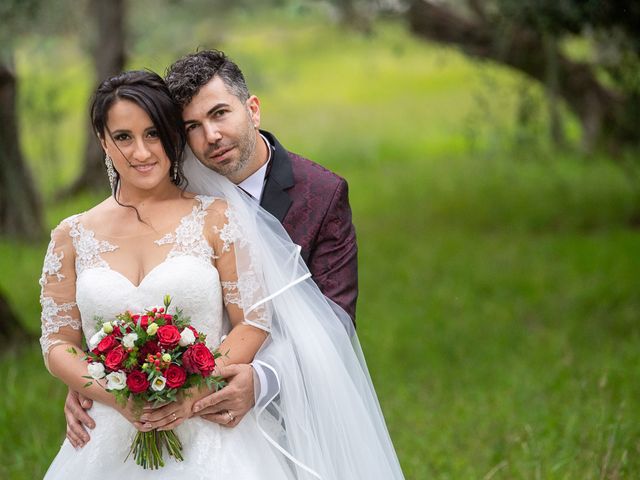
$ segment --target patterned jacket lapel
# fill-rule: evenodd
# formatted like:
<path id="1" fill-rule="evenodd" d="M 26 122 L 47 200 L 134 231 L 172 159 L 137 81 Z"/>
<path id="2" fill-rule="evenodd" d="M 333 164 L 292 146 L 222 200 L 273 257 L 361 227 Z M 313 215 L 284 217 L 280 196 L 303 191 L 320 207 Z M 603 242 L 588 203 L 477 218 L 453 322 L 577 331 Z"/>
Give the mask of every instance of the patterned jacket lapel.
<path id="1" fill-rule="evenodd" d="M 294 185 L 294 181 L 291 161 L 285 149 L 272 134 L 266 131 L 260 131 L 275 148 L 272 159 L 272 163 L 264 189 L 261 202 L 262 207 L 277 218 L 281 224 L 292 203 L 292 200 L 286 191 Z"/>

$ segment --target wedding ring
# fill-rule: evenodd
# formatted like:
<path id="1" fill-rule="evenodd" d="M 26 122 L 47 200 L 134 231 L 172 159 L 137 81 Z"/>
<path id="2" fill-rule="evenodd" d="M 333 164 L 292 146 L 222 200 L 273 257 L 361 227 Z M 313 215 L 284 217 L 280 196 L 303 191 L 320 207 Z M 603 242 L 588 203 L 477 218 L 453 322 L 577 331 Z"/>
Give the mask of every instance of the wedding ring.
<path id="1" fill-rule="evenodd" d="M 175 421 L 177 420 L 177 416 L 175 412 L 172 414 L 172 418 L 174 422 Z"/>
<path id="2" fill-rule="evenodd" d="M 226 416 L 227 415 L 229 419 L 229 423 L 234 421 L 235 419 L 235 417 L 230 413 L 231 412 L 227 410 L 226 412 Z"/>

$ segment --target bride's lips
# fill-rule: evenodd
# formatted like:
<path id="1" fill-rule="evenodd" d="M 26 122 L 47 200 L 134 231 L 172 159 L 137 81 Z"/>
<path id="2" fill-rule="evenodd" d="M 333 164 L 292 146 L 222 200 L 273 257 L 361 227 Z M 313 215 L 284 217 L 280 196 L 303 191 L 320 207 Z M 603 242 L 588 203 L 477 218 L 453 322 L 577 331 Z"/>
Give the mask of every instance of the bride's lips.
<path id="1" fill-rule="evenodd" d="M 156 162 L 153 163 L 136 165 L 134 164 L 130 164 L 131 168 L 133 168 L 137 171 L 141 173 L 147 173 L 151 171 L 155 166 L 158 163 Z"/>

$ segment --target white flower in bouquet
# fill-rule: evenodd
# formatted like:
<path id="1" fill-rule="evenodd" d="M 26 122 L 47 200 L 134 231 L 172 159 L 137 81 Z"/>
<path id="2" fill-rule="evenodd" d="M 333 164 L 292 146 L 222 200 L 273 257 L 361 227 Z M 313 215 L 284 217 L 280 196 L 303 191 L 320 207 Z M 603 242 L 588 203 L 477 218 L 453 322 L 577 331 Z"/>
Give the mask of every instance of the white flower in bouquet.
<path id="1" fill-rule="evenodd" d="M 107 332 L 106 334 L 102 329 L 98 331 L 90 338 L 89 343 L 89 349 L 91 350 L 95 349 L 102 339 L 103 339 L 107 336 Z"/>
<path id="2" fill-rule="evenodd" d="M 105 377 L 105 368 L 103 364 L 98 362 L 91 362 L 93 363 L 89 363 L 87 367 L 89 375 L 96 380 Z"/>
<path id="3" fill-rule="evenodd" d="M 195 336 L 193 332 L 190 328 L 184 328 L 184 329 L 181 333 L 181 337 L 179 343 L 180 346 L 183 347 L 193 344 L 195 341 Z"/>
<path id="4" fill-rule="evenodd" d="M 157 392 L 164 390 L 166 383 L 166 378 L 163 376 L 157 376 L 152 383 L 151 388 L 155 391 L 159 391 Z"/>
<path id="5" fill-rule="evenodd" d="M 133 348 L 136 340 L 138 339 L 138 334 L 134 332 L 124 335 L 122 339 L 122 345 L 126 348 Z"/>
<path id="6" fill-rule="evenodd" d="M 126 375 L 124 371 L 120 371 L 110 373 L 106 376 L 107 384 L 106 388 L 110 390 L 123 390 L 126 386 Z"/>
<path id="7" fill-rule="evenodd" d="M 109 334 L 113 332 L 113 326 L 111 322 L 105 322 L 103 325 L 102 330 L 107 334 Z"/>
<path id="8" fill-rule="evenodd" d="M 159 327 L 158 324 L 154 323 L 151 323 L 148 327 L 146 331 L 147 334 L 151 336 L 155 335 Z"/>

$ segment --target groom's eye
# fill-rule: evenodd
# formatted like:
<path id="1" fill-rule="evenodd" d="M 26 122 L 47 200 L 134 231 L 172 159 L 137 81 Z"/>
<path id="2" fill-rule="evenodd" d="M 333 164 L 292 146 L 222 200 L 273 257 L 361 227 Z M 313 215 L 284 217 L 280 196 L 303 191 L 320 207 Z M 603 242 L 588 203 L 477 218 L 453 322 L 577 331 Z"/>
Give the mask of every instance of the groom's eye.
<path id="1" fill-rule="evenodd" d="M 222 109 L 220 110 L 218 110 L 213 113 L 213 116 L 217 118 L 223 116 L 226 112 L 227 114 L 228 110 Z"/>

